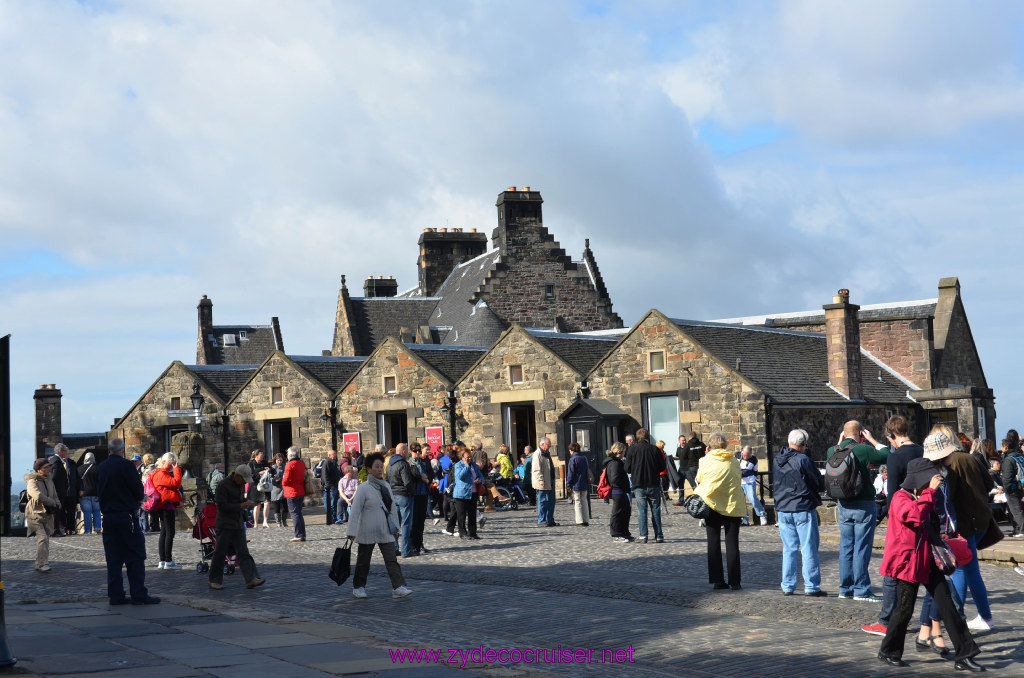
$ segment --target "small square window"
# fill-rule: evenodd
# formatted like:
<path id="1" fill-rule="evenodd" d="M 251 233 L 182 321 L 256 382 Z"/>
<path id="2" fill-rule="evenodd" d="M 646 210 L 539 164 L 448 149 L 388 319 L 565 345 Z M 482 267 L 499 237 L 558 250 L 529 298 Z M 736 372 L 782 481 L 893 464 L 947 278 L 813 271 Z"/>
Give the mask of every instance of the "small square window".
<path id="1" fill-rule="evenodd" d="M 523 369 L 522 365 L 511 365 L 509 368 L 509 375 L 510 383 L 514 384 L 518 384 L 523 383 Z"/>
<path id="2" fill-rule="evenodd" d="M 665 371 L 665 355 L 664 351 L 654 351 L 649 354 L 650 358 L 650 372 L 660 372 Z"/>
<path id="3" fill-rule="evenodd" d="M 170 400 L 170 405 L 169 409 L 174 410 L 181 410 L 181 404 L 180 406 L 181 401 L 180 397 L 172 397 Z"/>
<path id="4" fill-rule="evenodd" d="M 247 340 L 248 339 L 247 335 L 247 331 L 243 330 L 239 330 L 238 335 L 239 339 L 243 340 Z"/>
<path id="5" fill-rule="evenodd" d="M 544 286 L 544 295 L 546 299 L 553 299 L 555 295 L 554 290 L 554 285 L 549 284 Z"/>
<path id="6" fill-rule="evenodd" d="M 271 387 L 271 398 L 272 404 L 279 404 L 283 402 L 283 388 L 278 386 L 279 387 Z"/>
<path id="7" fill-rule="evenodd" d="M 396 386 L 396 376 L 384 376 L 384 389 L 385 393 L 395 393 L 397 389 Z"/>

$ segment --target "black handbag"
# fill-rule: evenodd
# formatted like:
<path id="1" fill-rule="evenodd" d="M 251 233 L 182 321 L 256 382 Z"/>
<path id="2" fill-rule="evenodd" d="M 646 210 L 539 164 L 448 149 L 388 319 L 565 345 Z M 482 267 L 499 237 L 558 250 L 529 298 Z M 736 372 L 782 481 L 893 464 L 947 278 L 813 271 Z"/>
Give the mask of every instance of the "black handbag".
<path id="1" fill-rule="evenodd" d="M 328 575 L 330 579 L 336 582 L 339 586 L 345 582 L 350 575 L 351 557 L 351 540 L 347 540 L 346 546 L 336 548 Z"/>
<path id="2" fill-rule="evenodd" d="M 694 493 L 684 498 L 683 503 L 684 507 L 691 516 L 696 519 L 706 519 L 710 513 L 710 508 L 700 495 Z"/>

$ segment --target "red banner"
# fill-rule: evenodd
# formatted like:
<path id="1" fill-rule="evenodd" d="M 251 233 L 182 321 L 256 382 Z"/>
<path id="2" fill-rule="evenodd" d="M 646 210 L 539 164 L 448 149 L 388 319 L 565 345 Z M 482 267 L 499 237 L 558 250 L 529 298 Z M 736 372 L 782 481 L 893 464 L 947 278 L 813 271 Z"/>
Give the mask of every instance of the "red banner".
<path id="1" fill-rule="evenodd" d="M 444 428 L 441 426 L 425 427 L 425 442 L 430 445 L 432 453 L 438 450 L 445 444 L 444 439 Z"/>
<path id="2" fill-rule="evenodd" d="M 361 450 L 361 441 L 359 432 L 347 432 L 343 434 L 343 451 L 357 453 Z"/>

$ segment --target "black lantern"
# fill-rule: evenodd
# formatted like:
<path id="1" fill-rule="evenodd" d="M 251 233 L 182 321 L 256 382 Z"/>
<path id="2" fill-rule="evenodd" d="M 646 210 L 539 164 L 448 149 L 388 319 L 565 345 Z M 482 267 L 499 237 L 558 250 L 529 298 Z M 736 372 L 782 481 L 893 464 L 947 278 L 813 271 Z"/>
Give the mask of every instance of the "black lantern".
<path id="1" fill-rule="evenodd" d="M 200 392 L 200 384 L 198 380 L 192 384 L 192 393 L 190 396 L 192 407 L 195 412 L 196 424 L 201 424 L 201 419 L 202 409 L 205 402 L 205 398 Z"/>

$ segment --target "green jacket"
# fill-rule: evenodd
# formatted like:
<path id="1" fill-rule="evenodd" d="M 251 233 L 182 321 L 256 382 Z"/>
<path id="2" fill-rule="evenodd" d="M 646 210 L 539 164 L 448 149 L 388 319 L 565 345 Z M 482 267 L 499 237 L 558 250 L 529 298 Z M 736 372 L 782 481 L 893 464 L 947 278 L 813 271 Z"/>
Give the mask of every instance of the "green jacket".
<path id="1" fill-rule="evenodd" d="M 827 452 L 827 459 L 831 457 L 838 449 L 845 450 L 851 445 L 856 445 L 853 452 L 863 479 L 863 488 L 860 494 L 853 500 L 838 500 L 841 501 L 873 501 L 875 497 L 875 490 L 870 476 L 869 464 L 881 464 L 887 460 L 890 452 L 889 448 L 877 449 L 869 443 L 857 443 L 851 438 L 846 438 L 839 445 L 831 448 Z"/>

